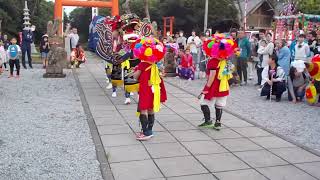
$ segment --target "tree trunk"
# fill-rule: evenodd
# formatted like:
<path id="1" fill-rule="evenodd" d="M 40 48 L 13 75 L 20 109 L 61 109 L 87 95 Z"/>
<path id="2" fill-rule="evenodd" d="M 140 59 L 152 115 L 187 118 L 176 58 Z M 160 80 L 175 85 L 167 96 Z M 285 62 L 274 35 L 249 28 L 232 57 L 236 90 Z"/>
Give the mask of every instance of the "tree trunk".
<path id="1" fill-rule="evenodd" d="M 126 14 L 130 14 L 131 13 L 130 6 L 130 0 L 126 0 L 124 4 L 122 6 L 124 9 Z"/>
<path id="2" fill-rule="evenodd" d="M 237 6 L 239 10 L 239 14 L 241 14 L 237 17 L 239 18 L 238 21 L 238 22 L 241 28 L 241 24 L 243 23 L 244 15 L 243 17 L 243 12 L 241 7 L 240 0 L 235 0 L 236 2 L 235 6 Z"/>
<path id="3" fill-rule="evenodd" d="M 148 0 L 144 0 L 145 14 L 147 19 L 148 17 L 149 21 L 150 19 L 149 7 Z"/>

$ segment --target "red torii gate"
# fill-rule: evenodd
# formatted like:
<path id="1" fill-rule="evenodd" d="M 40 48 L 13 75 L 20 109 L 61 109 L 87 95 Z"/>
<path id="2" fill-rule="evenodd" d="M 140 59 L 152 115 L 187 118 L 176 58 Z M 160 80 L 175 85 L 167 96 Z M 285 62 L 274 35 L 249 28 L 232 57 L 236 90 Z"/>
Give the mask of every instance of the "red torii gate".
<path id="1" fill-rule="evenodd" d="M 72 0 L 55 0 L 54 13 L 54 19 L 59 19 L 62 23 L 63 11 L 63 6 L 73 6 L 90 7 L 107 8 L 111 8 L 111 14 L 114 15 L 119 15 L 119 0 L 101 1 L 90 1 Z M 60 29 L 60 33 L 62 32 Z"/>

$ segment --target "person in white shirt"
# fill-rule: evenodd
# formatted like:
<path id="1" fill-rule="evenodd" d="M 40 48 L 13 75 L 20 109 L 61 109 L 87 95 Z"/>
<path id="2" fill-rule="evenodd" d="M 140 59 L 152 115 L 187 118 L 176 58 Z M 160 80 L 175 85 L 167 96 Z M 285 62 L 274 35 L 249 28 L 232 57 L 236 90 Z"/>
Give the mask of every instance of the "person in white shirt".
<path id="1" fill-rule="evenodd" d="M 308 56 L 310 53 L 310 49 L 308 45 L 305 41 L 305 36 L 304 34 L 300 34 L 298 38 L 298 41 L 296 45 L 295 46 L 295 59 L 294 59 L 295 61 L 300 60 L 305 61 L 303 62 L 308 62 Z"/>
<path id="2" fill-rule="evenodd" d="M 195 31 L 193 29 L 192 33 L 192 36 L 189 37 L 187 41 L 187 46 L 190 46 L 190 51 L 193 57 L 194 64 L 198 64 L 198 59 L 199 49 L 201 45 L 201 39 L 197 36 Z"/>
<path id="3" fill-rule="evenodd" d="M 258 78 L 258 85 L 261 85 L 261 79 L 262 81 L 261 74 L 263 69 L 267 66 L 268 66 L 268 62 L 270 57 L 273 53 L 274 49 L 274 44 L 272 41 L 272 35 L 273 34 L 269 33 L 265 36 L 265 40 L 263 39 L 259 41 L 259 46 L 258 50 L 259 58 L 260 58 L 257 66 Z"/>
<path id="4" fill-rule="evenodd" d="M 261 96 L 266 96 L 268 101 L 269 99 L 270 101 L 271 95 L 275 95 L 276 96 L 276 100 L 277 102 L 281 101 L 282 94 L 286 91 L 286 82 L 285 84 L 286 76 L 284 71 L 278 64 L 278 58 L 277 56 L 274 52 L 270 57 L 268 62 L 268 66 L 267 66 L 263 69 L 262 76 L 262 81 L 263 87 L 261 91 Z"/>
<path id="5" fill-rule="evenodd" d="M 79 41 L 79 36 L 77 32 L 77 28 L 73 28 L 72 31 L 69 36 L 70 40 L 70 42 L 71 50 L 77 49 L 76 48 L 76 47 Z"/>
<path id="6" fill-rule="evenodd" d="M 179 36 L 176 41 L 176 42 L 178 45 L 180 49 L 186 49 L 187 45 L 186 41 L 187 43 L 187 39 L 184 35 L 184 32 L 182 31 L 179 32 Z"/>

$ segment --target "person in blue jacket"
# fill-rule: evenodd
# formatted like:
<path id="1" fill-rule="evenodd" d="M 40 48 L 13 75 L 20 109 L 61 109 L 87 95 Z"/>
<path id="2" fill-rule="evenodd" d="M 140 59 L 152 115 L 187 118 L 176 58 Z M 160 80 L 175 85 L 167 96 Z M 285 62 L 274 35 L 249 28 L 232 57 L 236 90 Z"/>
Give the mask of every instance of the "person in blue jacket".
<path id="1" fill-rule="evenodd" d="M 247 65 L 248 60 L 251 55 L 251 45 L 244 31 L 240 31 L 238 37 L 239 35 L 239 41 L 238 46 L 240 49 L 240 55 L 237 60 L 237 71 L 240 78 L 240 85 L 247 85 L 247 71 L 248 63 Z M 244 79 L 244 83 L 243 81 Z"/>
<path id="2" fill-rule="evenodd" d="M 286 40 L 282 39 L 284 40 L 277 40 L 276 44 L 277 46 L 278 52 L 277 50 L 278 62 L 279 66 L 282 67 L 287 77 L 288 76 L 289 76 L 290 65 L 291 53 L 288 47 L 287 48 L 287 44 Z"/>
<path id="3" fill-rule="evenodd" d="M 22 33 L 22 64 L 25 69 L 27 69 L 25 59 L 25 55 L 27 52 L 29 67 L 32 68 L 32 64 L 31 49 L 31 44 L 33 41 L 33 33 L 31 29 L 24 29 Z"/>

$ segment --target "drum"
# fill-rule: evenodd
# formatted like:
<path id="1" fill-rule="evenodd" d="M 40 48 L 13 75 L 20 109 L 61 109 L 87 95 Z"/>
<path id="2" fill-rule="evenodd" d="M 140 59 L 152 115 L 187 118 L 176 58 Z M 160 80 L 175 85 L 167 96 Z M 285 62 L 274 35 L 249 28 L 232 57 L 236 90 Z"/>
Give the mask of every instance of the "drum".
<path id="1" fill-rule="evenodd" d="M 139 92 L 139 82 L 136 80 L 130 77 L 126 77 L 124 80 L 124 85 L 126 93 L 127 92 Z M 126 72 L 128 73 L 132 73 L 134 70 L 133 70 L 140 62 L 140 60 L 138 59 L 130 59 L 129 61 L 130 65 L 130 69 Z"/>
<path id="2" fill-rule="evenodd" d="M 139 92 L 139 82 L 137 80 L 130 78 L 128 78 L 124 80 L 124 88 L 126 92 L 130 92 L 131 94 L 131 92 L 136 93 L 134 92 Z"/>
<path id="3" fill-rule="evenodd" d="M 121 65 L 113 65 L 112 71 L 111 74 L 111 81 L 112 85 L 118 87 L 123 85 L 122 74 L 122 70 Z"/>

